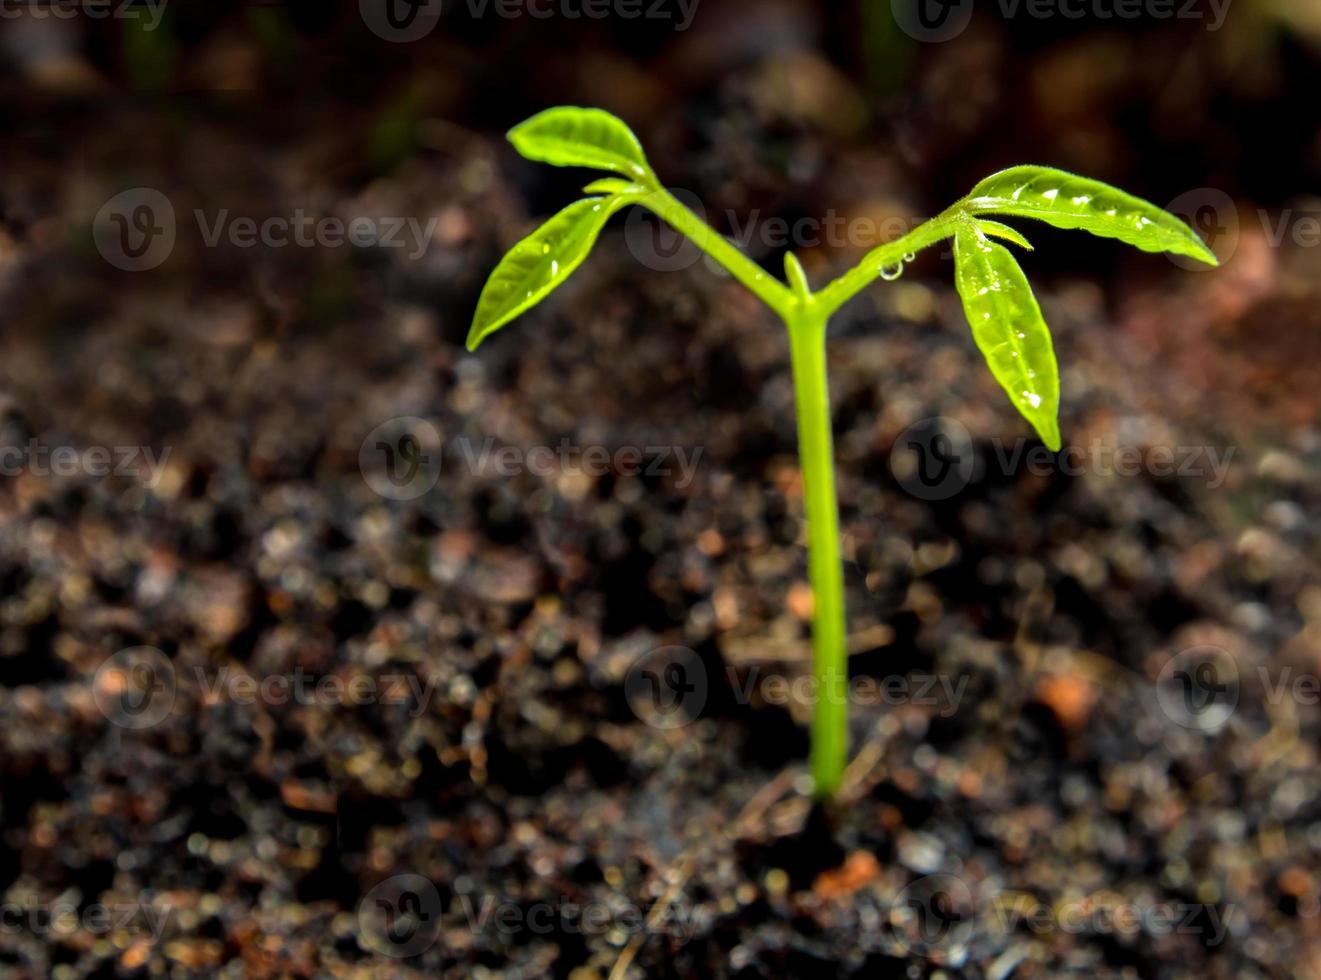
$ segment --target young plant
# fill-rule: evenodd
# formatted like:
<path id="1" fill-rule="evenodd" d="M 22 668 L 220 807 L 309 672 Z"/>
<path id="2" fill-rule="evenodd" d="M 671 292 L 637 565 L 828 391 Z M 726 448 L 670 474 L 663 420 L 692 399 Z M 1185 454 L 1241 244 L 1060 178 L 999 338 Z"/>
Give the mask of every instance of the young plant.
<path id="1" fill-rule="evenodd" d="M 468 350 L 547 296 L 583 262 L 608 219 L 629 204 L 646 207 L 704 251 L 778 315 L 788 328 L 809 541 L 809 576 L 814 598 L 813 661 L 819 698 L 812 721 L 810 767 L 817 797 L 830 797 L 840 786 L 847 752 L 845 615 L 825 353 L 826 324 L 832 314 L 877 278 L 889 278 L 920 250 L 952 237 L 956 286 L 974 338 L 996 380 L 1049 449 L 1059 451 L 1059 376 L 1050 334 L 1025 276 L 1011 252 L 995 239 L 1032 249 L 1019 232 L 985 215 L 1018 216 L 1116 239 L 1145 251 L 1176 253 L 1216 266 L 1216 257 L 1186 224 L 1158 207 L 1101 182 L 1048 167 L 1020 165 L 989 176 L 942 213 L 898 239 L 871 250 L 857 266 L 813 293 L 798 258 L 785 254 L 785 284 L 773 278 L 668 192 L 653 172 L 636 137 L 622 120 L 598 108 L 556 107 L 542 112 L 509 131 L 508 138 L 524 157 L 554 165 L 591 168 L 616 174 L 587 184 L 586 194 L 511 248 L 492 273 L 480 297 L 467 341 Z"/>

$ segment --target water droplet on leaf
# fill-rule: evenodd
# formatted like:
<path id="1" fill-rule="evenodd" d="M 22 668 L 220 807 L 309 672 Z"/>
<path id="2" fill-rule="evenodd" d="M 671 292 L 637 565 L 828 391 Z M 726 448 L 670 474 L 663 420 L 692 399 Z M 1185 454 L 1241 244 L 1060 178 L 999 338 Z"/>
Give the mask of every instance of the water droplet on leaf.
<path id="1" fill-rule="evenodd" d="M 881 265 L 878 271 L 881 278 L 887 281 L 894 281 L 900 277 L 904 268 L 902 262 L 891 265 Z"/>

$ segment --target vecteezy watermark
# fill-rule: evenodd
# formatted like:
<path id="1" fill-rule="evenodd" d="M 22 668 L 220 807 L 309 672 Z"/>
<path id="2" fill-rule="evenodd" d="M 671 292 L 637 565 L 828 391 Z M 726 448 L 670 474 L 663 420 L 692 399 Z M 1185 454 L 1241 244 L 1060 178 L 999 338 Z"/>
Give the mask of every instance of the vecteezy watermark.
<path id="1" fill-rule="evenodd" d="M 555 19 L 572 21 L 617 19 L 627 21 L 643 20 L 655 24 L 671 24 L 676 32 L 687 31 L 695 17 L 700 0 L 443 0 L 359 0 L 360 13 L 366 26 L 382 40 L 398 43 L 418 41 L 432 33 L 439 26 L 443 8 L 465 12 L 470 19 L 496 18 L 508 20 L 526 18 L 541 21 Z"/>
<path id="2" fill-rule="evenodd" d="M 462 437 L 451 444 L 470 473 L 492 475 L 506 478 L 525 473 L 548 479 L 567 471 L 578 471 L 589 477 L 598 478 L 612 474 L 619 476 L 676 477 L 675 488 L 684 489 L 691 485 L 704 450 L 702 446 L 691 447 L 658 445 L 632 446 L 580 445 L 564 437 L 557 446 L 541 445 L 528 447 L 505 444 L 498 446 L 493 438 L 488 438 L 478 445 Z"/>
<path id="3" fill-rule="evenodd" d="M 954 874 L 938 873 L 917 877 L 902 890 L 891 905 L 888 920 L 890 941 L 897 951 L 952 962 L 975 933 L 1028 933 L 1039 936 L 1055 934 L 1106 936 L 1131 941 L 1137 937 L 1196 936 L 1205 947 L 1219 946 L 1228 936 L 1237 906 L 1162 900 L 1158 898 L 1135 900 L 1109 891 L 1043 901 L 1025 892 L 1003 892 L 984 900 L 979 898 L 967 881 Z"/>
<path id="4" fill-rule="evenodd" d="M 436 943 L 441 931 L 443 904 L 436 885 L 424 876 L 410 873 L 393 876 L 374 886 L 360 902 L 357 915 L 363 944 L 372 951 L 389 957 L 404 958 L 420 955 Z"/>
<path id="5" fill-rule="evenodd" d="M 1223 25 L 1232 0 L 996 0 L 982 4 L 984 8 L 994 10 L 1005 20 L 1024 17 L 1036 20 L 1068 20 L 1129 21 L 1143 19 L 1159 21 L 1171 20 L 1204 22 L 1208 31 L 1218 31 Z M 974 0 L 890 0 L 892 13 L 899 28 L 918 42 L 933 43 L 948 41 L 962 34 L 971 21 Z"/>
<path id="6" fill-rule="evenodd" d="M 1021 473 L 1044 477 L 1056 474 L 1067 476 L 1137 477 L 1142 476 L 1202 483 L 1209 489 L 1219 489 L 1226 481 L 1235 452 L 1234 446 L 1219 447 L 1202 444 L 1121 446 L 1095 439 L 1088 443 L 1067 445 L 1057 452 L 1026 438 L 1012 440 L 988 439 L 986 452 L 978 452 L 966 427 L 953 418 L 937 416 L 916 421 L 902 432 L 891 449 L 888 465 L 897 483 L 912 496 L 929 501 L 943 500 L 955 496 L 990 468 L 1007 477 Z"/>
<path id="7" fill-rule="evenodd" d="M 102 714 L 115 725 L 132 730 L 152 728 L 168 717 L 174 704 L 177 690 L 175 672 L 168 658 L 157 648 L 141 646 L 122 650 L 107 658 L 97 670 L 93 680 L 93 698 Z"/>
<path id="8" fill-rule="evenodd" d="M 409 260 L 416 260 L 426 253 L 440 218 L 434 216 L 424 221 L 416 217 L 360 215 L 348 218 L 314 214 L 297 207 L 291 213 L 260 216 L 237 215 L 224 208 L 209 214 L 203 209 L 192 210 L 200 243 L 207 248 L 230 247 L 242 249 L 325 248 L 342 247 L 400 249 Z M 93 220 L 93 238 L 99 252 L 108 263 L 124 271 L 146 271 L 158 267 L 171 256 L 180 230 L 173 205 L 163 193 L 148 186 L 125 190 L 106 201 Z"/>
<path id="9" fill-rule="evenodd" d="M 1260 229 L 1263 239 L 1270 248 L 1281 248 L 1288 245 L 1300 248 L 1321 248 L 1321 205 L 1308 208 L 1285 208 L 1275 212 L 1258 207 L 1250 213 L 1241 210 L 1226 192 L 1217 188 L 1201 187 L 1184 192 L 1168 203 L 1164 209 L 1186 220 L 1201 236 L 1223 265 L 1236 253 L 1243 228 L 1256 224 Z M 1209 271 L 1213 267 L 1182 256 L 1168 255 L 1179 267 L 1192 271 Z"/>
<path id="10" fill-rule="evenodd" d="M 1235 659 L 1226 651 L 1213 645 L 1199 645 L 1178 652 L 1167 660 L 1159 673 L 1156 684 L 1157 701 L 1166 716 L 1180 726 L 1208 732 L 1215 732 L 1228 721 L 1238 705 L 1240 693 L 1240 679 Z"/>
<path id="11" fill-rule="evenodd" d="M 975 897 L 972 889 L 963 879 L 951 874 L 928 874 L 915 879 L 900 891 L 891 909 L 888 922 L 894 944 L 904 953 L 934 958 L 945 952 L 964 945 L 973 933 L 976 915 Z"/>
<path id="12" fill-rule="evenodd" d="M 416 499 L 431 490 L 439 480 L 442 467 L 442 443 L 439 430 L 427 420 L 413 416 L 400 416 L 386 421 L 372 429 L 363 440 L 359 453 L 359 469 L 370 488 L 382 497 L 399 501 Z"/>
<path id="13" fill-rule="evenodd" d="M 115 19 L 140 21 L 142 30 L 152 31 L 159 27 L 166 10 L 168 0 L 0 0 L 0 19 L 11 19 L 25 17 L 35 19 L 57 19 L 66 20 L 84 17 L 93 20 Z"/>
<path id="14" fill-rule="evenodd" d="M 145 446 L 95 446 L 85 447 L 61 446 L 51 447 L 31 438 L 25 445 L 0 446 L 0 476 L 15 477 L 25 473 L 44 478 L 86 476 L 100 478 L 113 476 L 137 480 L 150 490 L 158 485 L 171 452 L 171 446 L 159 450 Z"/>
<path id="15" fill-rule="evenodd" d="M 445 453 L 469 474 L 504 479 L 526 474 L 549 480 L 570 472 L 596 479 L 608 476 L 674 479 L 675 489 L 684 490 L 693 483 L 704 450 L 703 446 L 581 444 L 563 437 L 557 445 L 519 445 L 498 443 L 492 436 L 477 442 L 461 436 L 444 444 L 437 426 L 417 416 L 400 416 L 375 427 L 362 442 L 359 453 L 359 467 L 368 485 L 381 496 L 396 500 L 416 499 L 431 490 L 439 480 Z"/>
<path id="16" fill-rule="evenodd" d="M 633 712 L 644 723 L 663 730 L 684 727 L 699 719 L 706 705 L 710 689 L 708 670 L 700 655 L 684 646 L 666 646 L 645 652 L 634 660 L 624 679 L 624 694 Z M 909 672 L 882 678 L 863 676 L 849 678 L 836 695 L 858 708 L 907 705 L 926 706 L 943 718 L 956 713 L 965 696 L 971 677 Z M 757 663 L 744 669 L 728 664 L 724 669 L 724 683 L 736 703 L 746 706 L 755 702 L 769 705 L 814 704 L 828 696 L 815 675 L 808 672 L 785 673 Z"/>
<path id="17" fill-rule="evenodd" d="M 619 939 L 639 933 L 663 934 L 682 942 L 692 938 L 699 926 L 698 919 L 677 902 L 640 904 L 623 900 L 609 901 L 587 901 L 563 898 L 546 901 L 509 901 L 487 895 L 480 898 L 462 893 L 458 899 L 469 929 L 473 934 L 496 938 L 513 938 L 559 934 L 591 936 L 611 936 Z"/>
<path id="18" fill-rule="evenodd" d="M 956 495 L 971 483 L 976 473 L 978 458 L 968 429 L 955 419 L 938 416 L 920 420 L 907 427 L 894 442 L 889 458 L 889 468 L 896 481 L 913 496 L 928 501 L 944 500 Z"/>
<path id="19" fill-rule="evenodd" d="M 690 724 L 700 716 L 708 698 L 708 680 L 705 666 L 700 656 L 690 649 L 680 646 L 667 646 L 648 651 L 634 661 L 624 679 L 624 694 L 635 715 L 646 724 L 662 729 L 674 729 Z"/>
<path id="20" fill-rule="evenodd" d="M 400 707 L 413 719 L 426 713 L 439 694 L 439 678 L 425 679 L 410 671 L 379 674 L 356 670 L 317 675 L 297 666 L 290 672 L 258 675 L 224 666 L 215 669 L 193 666 L 185 670 L 177 669 L 160 651 L 150 646 L 126 649 L 106 659 L 94 676 L 94 700 L 108 720 L 121 727 L 138 730 L 153 727 L 169 716 L 179 694 L 181 680 L 205 703 L 227 702 L 238 705 L 324 707 L 380 705 Z"/>
<path id="21" fill-rule="evenodd" d="M 824 245 L 833 248 L 869 249 L 896 240 L 923 223 L 923 219 L 895 215 L 880 219 L 867 215 L 844 215 L 830 208 L 820 217 L 806 216 L 791 220 L 778 216 L 765 217 L 760 209 L 753 209 L 744 216 L 731 209 L 724 212 L 724 221 L 731 230 L 728 240 L 744 251 L 791 248 L 806 249 Z M 646 207 L 644 199 L 626 211 L 624 225 L 625 245 L 641 265 L 654 271 L 667 272 L 684 270 L 703 260 L 712 271 L 722 275 L 727 274 L 719 264 L 705 255 L 700 243 L 678 233 Z M 699 197 L 693 192 L 681 188 L 672 190 L 673 195 L 705 222 L 707 211 Z M 719 235 L 713 228 L 702 234 Z"/>
<path id="22" fill-rule="evenodd" d="M 442 0 L 359 0 L 360 15 L 365 25 L 380 38 L 397 43 L 407 43 L 419 40 L 433 32 L 439 23 L 443 8 Z"/>
<path id="23" fill-rule="evenodd" d="M 1206 903 L 1152 901 L 1144 902 L 1127 901 L 1115 894 L 1097 894 L 1067 901 L 1043 902 L 1025 893 L 1015 893 L 991 903 L 988 917 L 993 928 L 1002 932 L 1025 931 L 1039 935 L 1058 933 L 1085 934 L 1123 938 L 1181 935 L 1196 937 L 1208 948 L 1220 945 L 1228 934 L 1236 909 L 1233 904 L 1222 906 Z"/>
<path id="24" fill-rule="evenodd" d="M 1287 701 L 1300 706 L 1314 707 L 1321 704 L 1321 676 L 1308 671 L 1300 671 L 1290 664 L 1256 666 L 1254 670 L 1241 672 L 1235 658 L 1223 648 L 1204 644 L 1177 651 L 1165 661 L 1156 680 L 1156 696 L 1161 709 L 1168 718 L 1183 727 L 1213 733 L 1224 727 L 1244 700 L 1244 689 L 1251 689 L 1254 698 L 1265 704 L 1277 706 Z"/>
<path id="25" fill-rule="evenodd" d="M 663 934 L 681 943 L 691 938 L 702 924 L 699 915 L 677 902 L 635 903 L 619 896 L 597 901 L 565 896 L 536 900 L 528 898 L 515 899 L 458 891 L 447 914 L 437 885 L 422 874 L 409 873 L 392 876 L 373 887 L 358 905 L 358 920 L 363 946 L 382 955 L 404 958 L 420 955 L 447 936 L 462 932 L 497 943 L 551 935 L 607 936 L 619 942 L 636 933 Z"/>
<path id="26" fill-rule="evenodd" d="M 158 941 L 162 937 L 174 912 L 173 907 L 168 905 L 157 906 L 146 902 L 77 903 L 65 900 L 31 903 L 7 901 L 0 904 L 0 934 L 25 934 L 44 937 L 66 937 L 78 934 L 98 936 L 109 935 L 147 935 Z"/>
<path id="27" fill-rule="evenodd" d="M 928 707 L 941 717 L 949 717 L 957 712 L 966 692 L 971 677 L 916 672 L 883 677 L 861 676 L 849 677 L 840 693 L 849 705 L 860 707 L 896 706 L 909 704 Z M 771 705 L 786 706 L 793 703 L 814 704 L 823 698 L 820 680 L 812 673 L 789 675 L 752 665 L 742 677 L 733 667 L 727 667 L 728 679 L 736 700 L 741 704 L 751 703 L 755 699 Z"/>
<path id="28" fill-rule="evenodd" d="M 424 680 L 413 672 L 377 674 L 358 672 L 315 675 L 299 667 L 286 674 L 269 674 L 261 677 L 223 667 L 210 673 L 201 668 L 193 668 L 192 679 L 207 701 L 226 701 L 241 705 L 263 704 L 269 706 L 293 705 L 322 707 L 378 705 L 403 706 L 410 717 L 418 717 L 427 711 L 438 690 L 439 678 Z"/>

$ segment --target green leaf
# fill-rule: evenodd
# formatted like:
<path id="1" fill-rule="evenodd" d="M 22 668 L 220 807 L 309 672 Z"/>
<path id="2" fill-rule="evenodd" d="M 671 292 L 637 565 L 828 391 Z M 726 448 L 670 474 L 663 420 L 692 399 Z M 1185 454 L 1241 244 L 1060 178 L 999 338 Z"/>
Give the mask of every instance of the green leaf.
<path id="1" fill-rule="evenodd" d="M 490 275 L 479 299 L 467 340 L 468 351 L 475 350 L 482 340 L 543 299 L 570 276 L 588 255 L 601 230 L 610 217 L 628 202 L 627 198 L 590 197 L 571 204 L 511 248 Z"/>
<path id="2" fill-rule="evenodd" d="M 804 269 L 796 256 L 791 252 L 786 252 L 784 256 L 784 262 L 787 280 L 794 294 L 805 302 L 811 298 L 811 292 Z"/>
<path id="3" fill-rule="evenodd" d="M 1049 449 L 1057 452 L 1062 444 L 1058 425 L 1059 377 L 1051 337 L 1024 273 L 1008 249 L 985 238 L 972 223 L 960 225 L 955 235 L 956 285 L 975 340 L 996 380 L 1001 384 L 1021 414 L 1031 423 Z"/>
<path id="4" fill-rule="evenodd" d="M 556 107 L 541 112 L 510 130 L 508 137 L 520 154 L 530 159 L 559 166 L 577 166 L 614 171 L 632 178 L 651 179 L 652 174 L 639 141 L 626 124 L 611 113 L 596 108 Z"/>
<path id="5" fill-rule="evenodd" d="M 975 186 L 964 201 L 970 211 L 1000 213 L 1034 218 L 1063 229 L 1080 229 L 1099 236 L 1114 238 L 1148 252 L 1168 252 L 1186 256 L 1213 265 L 1219 265 L 1216 257 L 1191 228 L 1178 218 L 1150 203 L 1104 183 L 1052 168 L 1028 165 L 1010 168 L 990 176 Z"/>
<path id="6" fill-rule="evenodd" d="M 647 188 L 637 183 L 619 178 L 600 178 L 589 183 L 583 188 L 583 192 L 589 194 L 628 194 L 641 195 L 649 192 Z"/>
<path id="7" fill-rule="evenodd" d="M 988 219 L 975 219 L 978 227 L 985 234 L 1001 238 L 1009 241 L 1028 251 L 1033 251 L 1033 246 L 1015 229 L 999 222 Z"/>

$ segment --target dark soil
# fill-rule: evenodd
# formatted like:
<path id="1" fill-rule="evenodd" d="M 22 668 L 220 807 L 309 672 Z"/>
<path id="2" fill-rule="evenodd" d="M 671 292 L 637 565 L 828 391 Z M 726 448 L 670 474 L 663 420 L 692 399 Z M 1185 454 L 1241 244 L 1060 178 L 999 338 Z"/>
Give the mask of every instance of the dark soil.
<path id="1" fill-rule="evenodd" d="M 1321 458 L 1314 346 L 1283 326 L 1315 322 L 1314 256 L 1251 250 L 1218 280 L 1135 254 L 1100 288 L 1060 258 L 1038 286 L 1065 372 L 1065 443 L 1147 453 L 1136 476 L 1003 459 L 1026 430 L 978 360 L 941 257 L 932 254 L 850 306 L 833 328 L 830 351 L 854 678 L 906 685 L 906 695 L 852 710 L 852 761 L 840 800 L 822 809 L 805 796 L 808 704 L 775 697 L 767 679 L 805 677 L 810 609 L 787 347 L 778 324 L 735 285 L 702 267 L 662 274 L 638 266 L 617 219 L 593 257 L 555 298 L 468 356 L 460 345 L 485 272 L 533 218 L 566 202 L 574 185 L 520 171 L 493 137 L 425 113 L 417 153 L 375 179 L 348 165 L 372 120 L 346 109 L 270 126 L 255 151 L 250 122 L 202 112 L 188 123 L 143 106 L 59 117 L 60 127 L 86 122 L 75 152 L 26 114 L 10 148 L 0 384 L 4 445 L 168 448 L 161 477 L 17 474 L 0 478 L 0 703 L 0 973 L 7 977 L 1203 977 L 1321 976 L 1317 705 L 1272 691 L 1321 672 Z M 157 273 L 120 273 L 74 235 L 110 192 L 136 184 L 170 188 L 178 213 L 229 206 L 264 215 L 316 200 L 333 211 L 435 216 L 438 236 L 423 258 L 356 250 L 204 250 L 193 235 Z M 500 472 L 469 460 L 490 439 L 493 447 L 665 447 L 700 454 L 690 482 L 679 473 Z M 972 434 L 978 461 L 969 486 L 943 501 L 912 495 L 890 465 L 901 431 L 929 417 L 956 419 Z M 440 435 L 438 482 L 418 499 L 393 501 L 372 490 L 358 459 L 368 432 L 404 415 L 427 420 Z M 177 685 L 169 715 L 141 730 L 108 720 L 106 659 L 135 646 L 160 650 Z M 1236 705 L 1221 725 L 1181 725 L 1160 695 L 1172 657 L 1211 647 L 1237 672 Z M 393 694 L 359 704 L 238 699 L 210 686 L 216 677 L 289 678 L 376 679 Z M 687 725 L 639 711 L 629 672 L 676 646 L 705 689 Z M 1165 447 L 1233 454 L 1223 484 L 1149 464 Z M 693 129 L 744 116 L 739 75 L 720 91 L 736 109 L 693 110 Z M 110 928 L 85 927 L 95 904 L 132 913 Z M 957 704 L 915 694 L 927 682 L 957 685 Z M 814 282 L 843 267 L 820 250 L 808 257 Z M 80 927 L 42 925 L 59 903 L 72 905 Z M 723 186 L 713 149 L 697 189 Z"/>

